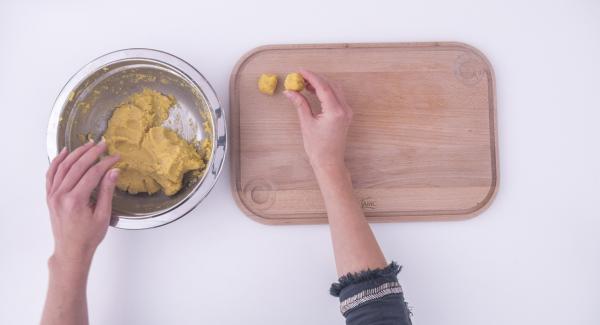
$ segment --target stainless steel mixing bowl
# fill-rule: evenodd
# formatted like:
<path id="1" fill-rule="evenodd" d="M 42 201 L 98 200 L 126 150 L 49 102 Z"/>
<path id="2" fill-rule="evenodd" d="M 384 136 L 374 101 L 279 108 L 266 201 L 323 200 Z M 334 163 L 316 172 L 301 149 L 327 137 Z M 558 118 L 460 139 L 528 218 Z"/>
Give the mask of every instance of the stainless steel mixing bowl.
<path id="1" fill-rule="evenodd" d="M 55 101 L 49 122 L 47 136 L 47 148 L 50 161 L 65 146 L 71 151 L 90 139 L 99 140 L 106 129 L 108 121 L 114 108 L 133 93 L 149 88 L 176 97 L 177 105 L 171 109 L 169 118 L 163 125 L 172 129 L 188 141 L 200 141 L 207 138 L 213 142 L 212 154 L 204 174 L 200 177 L 185 176 L 183 189 L 173 196 L 166 196 L 161 192 L 153 195 L 143 194 L 134 195 L 116 190 L 113 202 L 113 214 L 111 225 L 119 228 L 138 229 L 157 227 L 173 221 L 185 215 L 198 205 L 214 186 L 222 168 L 226 152 L 226 120 L 214 90 L 204 77 L 188 63 L 168 53 L 147 49 L 127 49 L 110 53 L 95 59 L 75 74 L 66 84 Z M 203 127 L 206 121 L 209 127 Z"/>

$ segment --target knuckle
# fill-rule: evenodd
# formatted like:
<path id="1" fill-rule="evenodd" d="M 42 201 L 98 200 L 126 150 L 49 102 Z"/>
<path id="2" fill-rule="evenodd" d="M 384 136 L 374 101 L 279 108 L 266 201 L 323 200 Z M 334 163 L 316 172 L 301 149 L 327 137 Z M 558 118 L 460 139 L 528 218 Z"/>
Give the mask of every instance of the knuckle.
<path id="1" fill-rule="evenodd" d="M 96 156 L 100 155 L 105 149 L 105 148 L 99 145 L 97 145 L 92 148 L 91 156 L 95 157 Z"/>
<path id="2" fill-rule="evenodd" d="M 56 205 L 57 199 L 56 201 L 55 195 L 51 195 L 53 194 L 47 196 L 47 203 L 50 208 L 54 208 Z"/>
<path id="3" fill-rule="evenodd" d="M 64 200 L 62 195 L 58 193 L 57 193 L 50 195 L 48 199 L 48 205 L 52 208 L 57 208 L 62 207 L 66 204 L 64 204 Z"/>
<path id="4" fill-rule="evenodd" d="M 75 195 L 71 194 L 67 195 L 65 195 L 62 201 L 62 205 L 66 208 L 70 210 L 78 208 L 80 205 L 81 200 Z"/>
<path id="5" fill-rule="evenodd" d="M 333 95 L 333 90 L 328 84 L 326 87 L 325 85 L 322 89 L 324 95 L 329 96 Z"/>
<path id="6" fill-rule="evenodd" d="M 105 161 L 103 161 L 96 164 L 88 170 L 86 174 L 92 177 L 97 177 L 101 176 L 103 170 L 107 164 L 107 162 Z"/>
<path id="7" fill-rule="evenodd" d="M 56 203 L 58 200 L 58 194 L 54 193 L 47 195 L 47 197 L 48 201 L 54 203 Z"/>
<path id="8" fill-rule="evenodd" d="M 354 115 L 354 112 L 350 109 L 349 108 L 346 112 L 346 116 L 348 119 L 352 119 Z"/>
<path id="9" fill-rule="evenodd" d="M 88 148 L 89 148 L 90 142 L 88 142 L 76 148 L 72 153 L 72 155 L 77 155 Z"/>
<path id="10" fill-rule="evenodd" d="M 338 122 L 343 120 L 343 117 L 341 115 L 337 115 L 337 114 L 333 116 L 333 121 Z"/>
<path id="11" fill-rule="evenodd" d="M 57 176 L 61 176 L 65 174 L 66 170 L 66 164 L 62 164 L 58 166 L 56 173 Z"/>
<path id="12" fill-rule="evenodd" d="M 300 98 L 298 96 L 294 96 L 292 99 L 293 104 L 296 106 L 301 106 L 302 102 Z"/>
<path id="13" fill-rule="evenodd" d="M 346 114 L 345 114 L 344 110 L 338 107 L 339 108 L 334 111 L 333 111 L 332 115 L 337 118 L 341 118 L 345 117 Z"/>

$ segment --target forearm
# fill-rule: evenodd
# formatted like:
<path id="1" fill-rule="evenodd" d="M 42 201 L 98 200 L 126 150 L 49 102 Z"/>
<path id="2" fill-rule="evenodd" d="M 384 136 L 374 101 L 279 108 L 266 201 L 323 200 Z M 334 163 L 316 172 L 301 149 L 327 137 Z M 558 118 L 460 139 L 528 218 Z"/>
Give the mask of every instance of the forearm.
<path id="1" fill-rule="evenodd" d="M 383 254 L 367 222 L 361 207 L 354 195 L 350 174 L 346 168 L 342 167 L 331 168 L 324 170 L 315 169 L 316 174 L 326 206 L 331 232 L 337 269 L 340 278 L 338 283 L 333 284 L 330 293 L 340 298 L 340 309 L 346 320 L 346 324 L 358 325 L 367 324 L 403 324 L 410 325 L 409 312 L 404 301 L 401 287 L 397 280 L 396 274 L 400 271 L 398 265 L 394 263 L 387 265 Z"/>
<path id="2" fill-rule="evenodd" d="M 340 276 L 349 273 L 359 272 L 368 269 L 382 268 L 386 266 L 386 260 L 367 222 L 361 207 L 354 195 L 350 174 L 345 166 L 316 167 L 315 173 L 324 199 L 329 221 L 337 271 Z"/>
<path id="3" fill-rule="evenodd" d="M 77 325 L 88 324 L 87 302 L 86 293 L 87 279 L 91 262 L 91 258 L 85 258 L 74 260 L 70 260 L 53 255 L 49 260 L 48 264 L 49 268 L 49 284 L 46 301 L 41 322 L 42 325 Z"/>

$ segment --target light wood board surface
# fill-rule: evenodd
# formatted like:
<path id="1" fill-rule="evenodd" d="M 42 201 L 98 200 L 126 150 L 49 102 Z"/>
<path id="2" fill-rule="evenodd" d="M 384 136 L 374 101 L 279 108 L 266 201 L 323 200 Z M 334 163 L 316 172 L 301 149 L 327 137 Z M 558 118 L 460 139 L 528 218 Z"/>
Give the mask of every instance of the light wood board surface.
<path id="1" fill-rule="evenodd" d="M 386 43 L 370 44 L 277 45 L 260 47 L 243 56 L 234 69 L 230 80 L 230 106 L 232 189 L 238 205 L 247 215 L 260 222 L 268 224 L 302 224 L 327 222 L 324 206 L 317 183 L 304 152 L 296 110 L 282 93 L 282 84 L 286 74 L 303 67 L 324 75 L 340 84 L 354 113 L 354 119 L 349 132 L 346 162 L 352 174 L 355 191 L 369 221 L 386 222 L 425 220 L 455 220 L 475 216 L 491 203 L 498 187 L 498 164 L 496 134 L 495 82 L 492 67 L 483 54 L 474 48 L 462 43 Z M 261 95 L 257 88 L 257 80 L 261 73 L 273 73 L 279 75 L 279 84 L 274 96 Z M 307 94 L 314 109 L 318 107 L 315 97 Z"/>

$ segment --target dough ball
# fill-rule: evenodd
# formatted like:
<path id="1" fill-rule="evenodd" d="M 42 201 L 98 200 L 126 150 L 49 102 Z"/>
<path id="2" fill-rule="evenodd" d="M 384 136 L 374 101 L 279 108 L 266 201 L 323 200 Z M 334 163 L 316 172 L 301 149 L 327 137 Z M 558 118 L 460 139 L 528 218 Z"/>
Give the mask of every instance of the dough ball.
<path id="1" fill-rule="evenodd" d="M 273 95 L 275 91 L 278 81 L 277 76 L 274 74 L 261 74 L 261 75 L 258 81 L 258 87 L 260 92 L 264 94 L 271 95 Z"/>
<path id="2" fill-rule="evenodd" d="M 304 79 L 301 74 L 293 72 L 294 73 L 289 73 L 286 77 L 284 84 L 286 90 L 297 91 L 297 92 L 302 91 L 305 87 L 305 83 Z"/>

